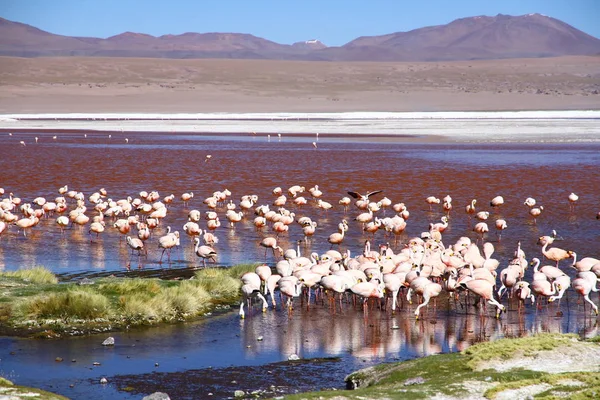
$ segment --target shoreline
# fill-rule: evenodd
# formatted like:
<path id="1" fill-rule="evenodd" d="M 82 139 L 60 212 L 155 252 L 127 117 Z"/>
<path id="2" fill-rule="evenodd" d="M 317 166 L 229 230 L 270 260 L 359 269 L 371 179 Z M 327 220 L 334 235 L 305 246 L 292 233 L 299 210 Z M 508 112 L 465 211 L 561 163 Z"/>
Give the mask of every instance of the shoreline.
<path id="1" fill-rule="evenodd" d="M 0 114 L 0 132 L 43 133 L 62 133 L 66 134 L 87 133 L 109 134 L 118 133 L 170 133 L 204 135 L 241 136 L 261 136 L 280 135 L 279 140 L 287 136 L 300 137 L 330 138 L 365 137 L 373 139 L 387 137 L 409 140 L 472 142 L 482 142 L 589 143 L 600 142 L 600 110 L 557 110 L 556 111 L 474 112 L 354 112 L 328 113 L 187 113 L 74 113 L 52 114 Z"/>

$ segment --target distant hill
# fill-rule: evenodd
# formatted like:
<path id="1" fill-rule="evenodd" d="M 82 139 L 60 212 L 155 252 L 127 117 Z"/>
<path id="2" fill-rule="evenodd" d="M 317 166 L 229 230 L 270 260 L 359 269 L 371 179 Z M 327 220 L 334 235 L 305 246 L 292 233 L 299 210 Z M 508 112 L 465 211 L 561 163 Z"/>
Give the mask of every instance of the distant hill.
<path id="1" fill-rule="evenodd" d="M 480 16 L 458 19 L 448 24 L 421 28 L 406 32 L 399 32 L 378 36 L 360 37 L 340 47 L 329 47 L 317 40 L 309 40 L 288 45 L 278 43 L 248 34 L 234 33 L 197 33 L 191 32 L 178 35 L 165 35 L 158 37 L 142 33 L 127 32 L 107 38 L 72 37 L 53 34 L 28 25 L 0 18 L 0 55 L 28 57 L 53 56 L 104 56 L 172 58 L 215 58 L 347 61 L 428 61 L 540 57 L 600 54 L 600 39 L 591 36 L 559 20 L 539 14 L 512 16 L 500 14 L 494 17 Z"/>

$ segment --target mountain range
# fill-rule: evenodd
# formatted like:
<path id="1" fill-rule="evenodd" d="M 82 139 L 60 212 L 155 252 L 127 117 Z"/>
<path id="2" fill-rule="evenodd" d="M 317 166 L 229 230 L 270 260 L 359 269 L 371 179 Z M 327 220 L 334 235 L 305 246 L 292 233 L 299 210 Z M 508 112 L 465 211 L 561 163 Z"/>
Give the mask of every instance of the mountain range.
<path id="1" fill-rule="evenodd" d="M 600 55 L 600 39 L 591 36 L 557 19 L 539 14 L 512 16 L 499 14 L 495 16 L 479 16 L 458 19 L 446 24 L 377 36 L 362 36 L 338 47 L 329 47 L 317 40 L 309 40 L 288 45 L 278 43 L 249 34 L 233 33 L 198 33 L 190 32 L 177 35 L 165 35 L 157 37 L 142 33 L 127 32 L 107 38 L 61 36 L 47 32 L 29 25 L 0 18 L 0 55 L 24 57 L 59 56 L 148 57 L 161 58 L 204 58 L 271 59 L 325 61 L 435 61 L 514 58 L 527 57 L 531 58 L 570 55 Z"/>

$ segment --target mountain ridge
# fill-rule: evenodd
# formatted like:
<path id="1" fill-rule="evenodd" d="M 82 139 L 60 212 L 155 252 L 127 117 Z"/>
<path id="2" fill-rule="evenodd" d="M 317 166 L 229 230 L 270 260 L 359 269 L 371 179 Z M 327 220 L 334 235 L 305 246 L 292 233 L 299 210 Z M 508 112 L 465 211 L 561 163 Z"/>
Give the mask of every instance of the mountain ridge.
<path id="1" fill-rule="evenodd" d="M 223 58 L 301 60 L 312 61 L 441 61 L 458 60 L 549 57 L 569 55 L 600 55 L 600 39 L 591 36 L 560 20 L 539 14 L 515 16 L 500 14 L 495 16 L 479 16 L 459 18 L 447 24 L 423 27 L 407 31 L 374 36 L 360 36 L 341 46 L 328 46 L 315 39 L 288 44 L 282 44 L 247 33 L 221 32 L 187 32 L 180 34 L 167 34 L 159 36 L 129 31 L 105 38 L 66 36 L 50 33 L 33 26 L 0 18 L 0 55 L 27 57 L 58 56 L 97 56 L 175 58 Z"/>

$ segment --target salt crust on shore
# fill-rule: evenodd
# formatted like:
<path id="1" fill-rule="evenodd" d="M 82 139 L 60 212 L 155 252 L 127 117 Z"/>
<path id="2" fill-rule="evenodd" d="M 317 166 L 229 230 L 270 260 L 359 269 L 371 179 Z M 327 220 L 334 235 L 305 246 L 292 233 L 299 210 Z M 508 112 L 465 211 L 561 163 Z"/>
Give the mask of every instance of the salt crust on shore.
<path id="1" fill-rule="evenodd" d="M 187 113 L 163 114 L 128 113 L 16 114 L 0 115 L 0 129 L 33 131 L 40 129 L 122 132 L 189 132 L 203 134 L 287 134 L 312 136 L 317 133 L 335 135 L 379 135 L 425 137 L 444 137 L 460 141 L 464 140 L 538 142 L 600 142 L 600 110 L 578 110 L 574 111 L 461 112 L 353 112 L 331 113 L 220 113 L 191 114 Z"/>

